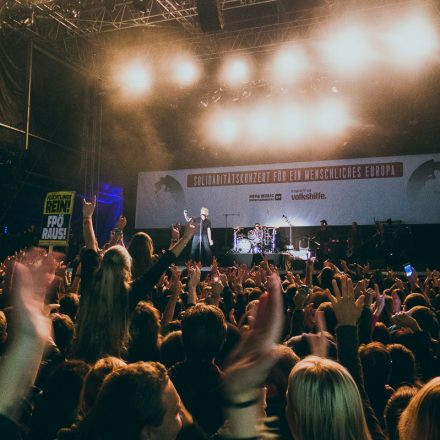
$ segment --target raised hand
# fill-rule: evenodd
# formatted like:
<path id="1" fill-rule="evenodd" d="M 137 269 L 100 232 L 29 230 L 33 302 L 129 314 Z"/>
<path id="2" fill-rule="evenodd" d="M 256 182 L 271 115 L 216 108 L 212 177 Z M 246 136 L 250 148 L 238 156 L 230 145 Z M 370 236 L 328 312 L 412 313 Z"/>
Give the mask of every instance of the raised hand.
<path id="1" fill-rule="evenodd" d="M 375 316 L 379 316 L 383 309 L 385 305 L 385 294 L 381 294 L 380 291 L 378 284 L 374 284 L 374 294 L 376 301 Z"/>
<path id="2" fill-rule="evenodd" d="M 212 261 L 211 268 L 211 274 L 217 274 L 218 272 L 218 262 L 215 256 L 214 256 Z"/>
<path id="3" fill-rule="evenodd" d="M 280 280 L 275 274 L 269 278 L 267 285 L 267 292 L 260 296 L 258 306 L 250 329 L 242 335 L 240 343 L 227 360 L 227 366 L 225 370 L 225 389 L 228 397 L 231 401 L 238 402 L 245 401 L 251 398 L 256 398 L 259 392 L 259 388 L 266 378 L 269 370 L 276 360 L 272 355 L 272 349 L 280 337 L 283 323 L 282 297 Z"/>
<path id="4" fill-rule="evenodd" d="M 352 280 L 346 276 L 340 276 L 341 287 L 340 290 L 336 280 L 332 280 L 333 289 L 335 293 L 335 297 L 327 291 L 327 295 L 332 304 L 339 325 L 349 325 L 356 326 L 359 318 L 361 314 L 365 298 L 362 294 L 356 301 L 355 298 Z"/>
<path id="5" fill-rule="evenodd" d="M 201 263 L 197 264 L 195 264 L 188 268 L 189 274 L 189 288 L 190 290 L 194 289 L 195 290 L 197 286 L 200 282 L 201 274 Z"/>
<path id="6" fill-rule="evenodd" d="M 409 328 L 414 332 L 418 332 L 422 331 L 417 321 L 407 312 L 400 312 L 394 315 L 393 315 L 391 319 L 393 323 L 401 327 L 404 327 Z"/>
<path id="7" fill-rule="evenodd" d="M 185 226 L 184 232 L 183 236 L 188 239 L 192 238 L 194 236 L 195 232 L 195 228 L 193 220 L 191 219 Z"/>
<path id="8" fill-rule="evenodd" d="M 396 291 L 393 291 L 391 297 L 392 295 L 393 307 L 393 314 L 397 314 L 397 313 L 401 312 L 401 301 L 399 296 Z"/>
<path id="9" fill-rule="evenodd" d="M 120 229 L 121 231 L 125 228 L 127 224 L 127 220 L 125 216 L 121 215 L 118 219 L 115 226 L 116 229 Z"/>
<path id="10" fill-rule="evenodd" d="M 83 199 L 83 203 L 82 210 L 83 218 L 91 218 L 93 215 L 96 205 L 96 195 L 95 195 L 92 200 L 91 202 L 87 202 L 86 199 Z"/>
<path id="11" fill-rule="evenodd" d="M 171 240 L 175 242 L 179 240 L 180 236 L 180 224 L 175 224 L 177 225 L 172 224 L 174 225 L 171 225 Z"/>

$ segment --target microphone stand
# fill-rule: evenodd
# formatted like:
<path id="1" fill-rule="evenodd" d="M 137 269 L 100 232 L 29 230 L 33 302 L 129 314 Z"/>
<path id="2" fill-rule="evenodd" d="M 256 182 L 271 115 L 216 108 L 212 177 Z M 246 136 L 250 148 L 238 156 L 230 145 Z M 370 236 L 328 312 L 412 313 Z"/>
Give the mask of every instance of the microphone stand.
<path id="1" fill-rule="evenodd" d="M 225 250 L 228 246 L 228 236 L 227 238 L 228 232 L 228 217 L 233 216 L 240 216 L 240 214 L 238 213 L 226 213 L 222 215 L 226 216 L 225 217 L 225 242 L 224 244 Z"/>

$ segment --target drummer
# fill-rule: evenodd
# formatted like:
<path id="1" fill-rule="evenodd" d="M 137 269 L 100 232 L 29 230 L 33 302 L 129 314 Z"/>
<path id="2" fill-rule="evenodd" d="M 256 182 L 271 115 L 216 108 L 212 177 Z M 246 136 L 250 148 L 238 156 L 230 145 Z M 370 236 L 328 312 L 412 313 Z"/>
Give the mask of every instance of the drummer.
<path id="1" fill-rule="evenodd" d="M 253 247 L 253 251 L 256 252 L 261 252 L 262 248 L 263 241 L 264 235 L 264 227 L 259 223 L 255 223 L 254 228 L 248 234 L 249 240 L 250 238 Z"/>

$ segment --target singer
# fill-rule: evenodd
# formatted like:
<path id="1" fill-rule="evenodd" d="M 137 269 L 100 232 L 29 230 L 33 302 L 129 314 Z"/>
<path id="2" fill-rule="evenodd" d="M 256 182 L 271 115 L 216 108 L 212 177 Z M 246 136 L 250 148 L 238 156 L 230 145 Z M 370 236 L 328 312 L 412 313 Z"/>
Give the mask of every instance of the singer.
<path id="1" fill-rule="evenodd" d="M 191 258 L 193 261 L 200 262 L 204 265 L 210 265 L 212 261 L 212 257 L 211 246 L 213 246 L 213 241 L 211 235 L 211 222 L 208 218 L 209 214 L 208 208 L 202 207 L 200 211 L 200 216 L 193 218 L 189 217 L 187 210 L 184 210 L 184 216 L 187 222 L 193 220 L 196 231 L 195 235 L 193 236 L 191 250 Z"/>

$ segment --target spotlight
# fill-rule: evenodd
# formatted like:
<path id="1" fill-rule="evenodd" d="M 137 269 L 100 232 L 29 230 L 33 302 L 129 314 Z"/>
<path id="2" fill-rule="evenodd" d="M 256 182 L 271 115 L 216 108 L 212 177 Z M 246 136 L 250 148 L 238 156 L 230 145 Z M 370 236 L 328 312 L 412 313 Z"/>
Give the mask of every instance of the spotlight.
<path id="1" fill-rule="evenodd" d="M 280 84 L 287 84 L 292 83 L 310 67 L 305 53 L 301 48 L 295 47 L 282 47 L 275 55 L 271 69 L 272 71 L 274 80 Z"/>
<path id="2" fill-rule="evenodd" d="M 357 25 L 342 28 L 338 30 L 321 44 L 321 50 L 323 54 L 324 60 L 331 69 L 338 73 L 348 75 L 359 72 L 367 67 L 369 63 L 373 60 L 375 55 L 370 43 L 368 33 L 361 27 Z"/>
<path id="3" fill-rule="evenodd" d="M 347 107 L 345 104 L 340 101 L 334 100 L 327 100 L 317 104 L 316 108 L 312 112 L 312 123 L 317 133 L 324 135 L 331 136 L 341 134 L 351 123 Z"/>
<path id="4" fill-rule="evenodd" d="M 117 76 L 118 81 L 124 91 L 128 94 L 132 95 L 141 93 L 146 92 L 151 88 L 152 84 L 152 80 L 151 73 L 147 65 L 139 61 L 134 61 L 128 64 L 127 64 L 120 69 Z"/>
<path id="5" fill-rule="evenodd" d="M 247 125 L 247 134 L 250 140 L 257 143 L 265 142 L 270 140 L 273 135 L 273 109 L 265 106 L 258 106 L 255 110 L 250 112 L 247 116 L 246 127 Z"/>
<path id="6" fill-rule="evenodd" d="M 438 54 L 439 46 L 439 36 L 436 28 L 433 22 L 423 14 L 417 13 L 406 19 L 390 29 L 384 36 L 384 40 L 389 49 L 389 59 L 393 60 L 398 66 L 410 69 L 414 69 L 431 59 Z"/>
<path id="7" fill-rule="evenodd" d="M 177 84 L 181 86 L 188 86 L 193 84 L 199 79 L 200 75 L 200 68 L 193 59 L 182 59 L 175 60 L 173 68 L 174 72 L 174 79 Z"/>
<path id="8" fill-rule="evenodd" d="M 216 142 L 227 145 L 233 143 L 237 141 L 240 135 L 240 123 L 236 115 L 231 111 L 222 110 L 214 115 L 211 119 L 208 129 L 209 129 L 209 137 Z"/>
<path id="9" fill-rule="evenodd" d="M 221 78 L 228 86 L 236 87 L 245 83 L 249 81 L 251 74 L 251 64 L 249 60 L 245 57 L 234 57 L 226 60 L 223 66 L 221 73 Z"/>
<path id="10" fill-rule="evenodd" d="M 279 111 L 275 114 L 276 134 L 280 142 L 287 143 L 301 139 L 306 136 L 308 128 L 308 121 L 306 109 L 293 105 L 284 105 L 279 107 Z"/>

